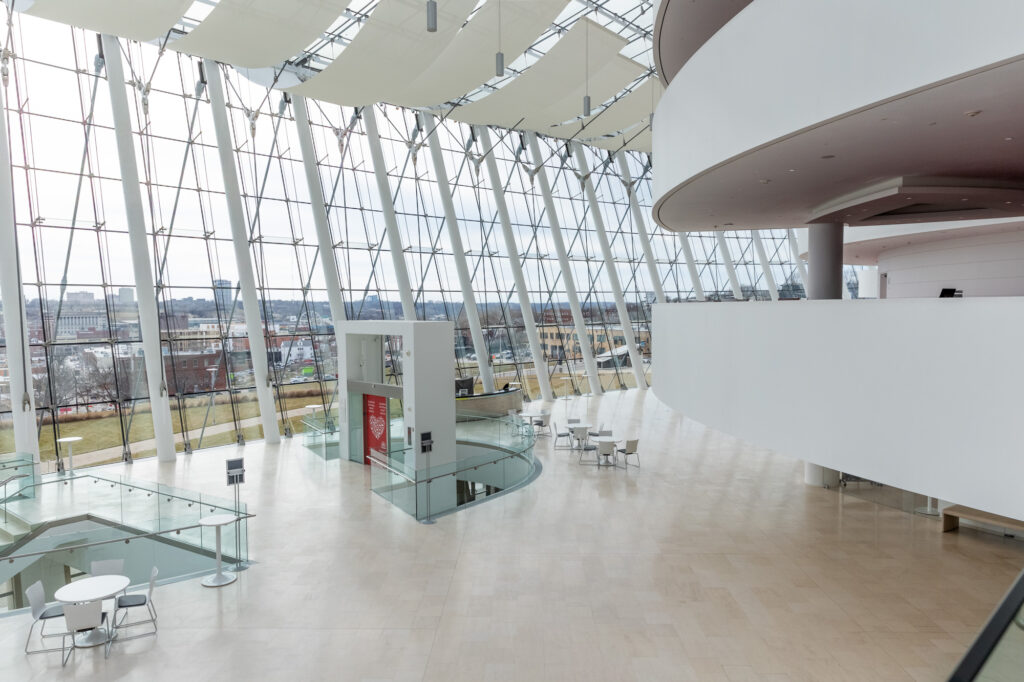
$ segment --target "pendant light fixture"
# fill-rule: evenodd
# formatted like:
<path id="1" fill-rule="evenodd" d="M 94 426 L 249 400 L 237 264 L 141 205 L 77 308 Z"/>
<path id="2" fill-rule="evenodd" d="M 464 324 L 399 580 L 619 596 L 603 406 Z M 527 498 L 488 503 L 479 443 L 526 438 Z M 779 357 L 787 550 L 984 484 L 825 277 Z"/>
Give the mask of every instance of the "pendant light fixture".
<path id="1" fill-rule="evenodd" d="M 498 50 L 495 56 L 495 74 L 497 77 L 501 77 L 505 75 L 505 70 L 504 55 L 501 46 L 501 0 L 497 0 L 497 14 L 498 36 Z"/>
<path id="2" fill-rule="evenodd" d="M 583 116 L 588 118 L 591 114 L 591 99 L 589 93 L 589 21 L 585 25 L 585 94 L 583 100 Z M 584 17 L 583 21 L 588 21 Z"/>
<path id="3" fill-rule="evenodd" d="M 427 0 L 427 31 L 433 33 L 437 31 L 437 0 Z"/>

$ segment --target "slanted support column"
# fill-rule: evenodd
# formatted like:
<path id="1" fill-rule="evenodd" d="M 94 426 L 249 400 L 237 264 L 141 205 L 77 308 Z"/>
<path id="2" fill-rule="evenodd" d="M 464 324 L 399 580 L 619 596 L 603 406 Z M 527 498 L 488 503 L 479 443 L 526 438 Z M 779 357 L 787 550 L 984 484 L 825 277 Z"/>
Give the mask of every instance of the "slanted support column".
<path id="1" fill-rule="evenodd" d="M 724 265 L 730 282 L 731 289 L 736 300 L 744 300 L 742 290 L 737 275 L 731 254 L 724 232 L 720 231 L 716 231 L 716 237 L 719 250 Z"/>
<path id="2" fill-rule="evenodd" d="M 436 121 L 433 115 L 426 112 L 419 112 L 420 124 L 427 136 L 433 166 L 438 185 L 438 190 L 445 215 L 445 222 L 448 232 L 467 319 L 478 364 L 478 369 L 485 393 L 495 392 L 495 387 L 489 351 L 484 337 L 465 253 L 461 238 L 460 227 L 454 206 L 442 150 L 436 131 Z"/>
<path id="3" fill-rule="evenodd" d="M 484 126 L 474 126 L 476 134 L 482 145 L 486 164 L 505 243 L 507 256 L 514 280 L 521 311 L 542 398 L 549 401 L 554 399 L 553 393 L 537 331 L 531 303 L 521 265 L 519 251 L 512 228 L 503 188 L 504 184 L 500 178 L 488 128 Z"/>
<path id="4" fill-rule="evenodd" d="M 227 108 L 220 65 L 212 60 L 204 59 L 203 63 L 208 82 L 219 160 L 223 178 L 232 237 L 232 244 L 238 273 L 256 390 L 265 442 L 269 444 L 280 443 L 280 438 L 276 408 L 269 373 L 266 344 L 250 252 L 250 240 L 242 202 L 234 154 L 234 145 L 227 113 Z"/>
<path id="5" fill-rule="evenodd" d="M 173 461 L 176 456 L 170 408 L 160 336 L 159 320 L 143 201 L 141 192 L 120 47 L 117 37 L 102 34 L 101 41 L 104 54 L 121 178 L 121 184 L 127 222 L 132 265 L 134 274 L 150 406 L 158 460 Z"/>
<path id="6" fill-rule="evenodd" d="M 770 261 L 763 244 L 760 234 L 758 230 L 751 230 L 751 237 L 763 274 L 768 291 L 772 301 L 778 301 L 779 296 L 775 279 L 770 266 Z"/>
<path id="7" fill-rule="evenodd" d="M 381 202 L 389 248 L 394 266 L 404 319 L 411 321 L 416 321 L 415 304 L 404 254 L 404 248 L 395 213 L 394 204 L 378 131 L 374 105 L 366 105 L 361 111 Z"/>
<path id="8" fill-rule="evenodd" d="M 591 172 L 582 145 L 576 141 L 571 144 L 590 207 L 590 212 L 603 256 L 606 272 L 612 292 L 636 382 L 639 389 L 648 388 L 641 356 L 637 348 L 633 327 L 623 295 L 614 258 L 607 235 L 600 207 L 591 177 Z"/>
<path id="9" fill-rule="evenodd" d="M 809 225 L 808 273 L 809 279 L 806 284 L 808 300 L 834 300 L 842 298 L 843 278 L 843 241 L 844 225 L 840 223 L 819 223 Z M 810 462 L 804 462 L 805 484 L 833 487 L 839 484 L 839 472 Z"/>
<path id="10" fill-rule="evenodd" d="M 580 304 L 573 274 L 546 170 L 536 135 L 533 131 L 526 133 L 528 142 L 536 169 L 536 179 L 540 186 L 553 244 L 557 254 L 568 301 L 590 388 L 591 394 L 600 396 L 603 392 L 596 362 Z"/>
<path id="11" fill-rule="evenodd" d="M 309 191 L 314 224 L 318 243 L 319 259 L 324 276 L 332 322 L 336 324 L 347 319 L 341 291 L 341 284 L 319 171 L 308 116 L 305 98 L 295 95 L 292 100 L 292 105 L 299 139 L 304 171 Z M 341 344 L 342 340 L 336 336 L 337 343 Z"/>
<path id="12" fill-rule="evenodd" d="M 38 468 L 39 450 L 29 349 L 21 279 L 18 259 L 17 236 L 15 219 L 11 157 L 6 121 L 6 89 L 0 88 L 0 159 L 0 300 L 3 304 L 6 347 L 15 452 L 31 455 Z"/>
<path id="13" fill-rule="evenodd" d="M 688 239 L 688 232 L 679 232 L 678 237 L 683 253 L 694 290 L 696 300 L 702 302 L 706 299 L 699 273 Z"/>
<path id="14" fill-rule="evenodd" d="M 800 255 L 799 245 L 793 229 L 787 229 L 787 239 L 793 261 L 795 262 L 801 281 L 804 285 L 806 294 L 808 283 L 808 279 L 807 270 L 804 262 Z"/>
<path id="15" fill-rule="evenodd" d="M 639 204 L 635 191 L 635 185 L 630 172 L 627 159 L 624 151 L 620 151 L 615 155 L 619 167 L 621 178 L 626 188 L 630 205 L 649 276 L 656 298 L 656 302 L 665 302 L 665 298 L 660 275 L 651 245 L 643 212 Z"/>

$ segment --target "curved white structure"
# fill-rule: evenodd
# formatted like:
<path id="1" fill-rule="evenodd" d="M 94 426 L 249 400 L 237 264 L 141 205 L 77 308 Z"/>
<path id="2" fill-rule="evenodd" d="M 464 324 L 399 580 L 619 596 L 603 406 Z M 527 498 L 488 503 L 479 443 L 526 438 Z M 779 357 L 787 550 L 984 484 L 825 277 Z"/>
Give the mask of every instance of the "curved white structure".
<path id="1" fill-rule="evenodd" d="M 960 300 L 815 301 L 780 305 L 682 304 L 655 307 L 654 339 L 673 338 L 672 352 L 659 354 L 652 387 L 658 398 L 696 420 L 756 444 L 838 470 L 1006 516 L 1024 518 L 1024 503 L 1019 482 L 1024 476 L 1019 416 L 1024 407 L 1024 363 L 1014 362 L 1024 341 L 1024 298 L 967 298 Z M 729 362 L 708 362 L 713 357 L 727 357 Z"/>
<path id="2" fill-rule="evenodd" d="M 659 371 L 653 388 L 663 401 L 712 427 L 806 460 L 809 480 L 828 481 L 827 467 L 1004 515 L 1024 518 L 1015 480 L 1022 471 L 1017 415 L 1024 364 L 1016 361 L 1024 331 L 1024 247 L 1024 119 L 1024 46 L 1015 27 L 1024 22 L 1024 4 L 1010 0 L 964 3 L 957 0 L 754 0 L 713 5 L 699 0 L 661 0 L 655 25 L 655 57 L 667 86 L 656 112 L 653 214 L 662 227 L 679 231 L 810 227 L 808 298 L 839 298 L 842 262 L 879 267 L 879 297 L 900 300 L 862 301 L 820 300 L 785 306 L 668 305 L 655 311 L 654 340 Z M 962 289 L 964 300 L 938 300 L 943 289 Z"/>
<path id="3" fill-rule="evenodd" d="M 1019 116 L 1024 47 L 1016 29 L 1024 20 L 1024 4 L 1010 0 L 984 0 L 970 4 L 954 0 L 864 0 L 856 3 L 837 0 L 754 0 L 712 35 L 675 74 L 657 108 L 653 148 L 658 151 L 654 178 L 655 220 L 670 230 L 696 230 L 733 225 L 745 227 L 787 227 L 816 220 L 831 204 L 881 181 L 907 176 L 955 178 L 990 181 L 1019 181 L 1024 175 L 1024 120 Z M 659 13 L 696 13 L 701 4 L 684 0 L 663 0 Z M 656 52 L 664 60 L 665 45 L 678 40 L 663 29 L 656 34 Z"/>

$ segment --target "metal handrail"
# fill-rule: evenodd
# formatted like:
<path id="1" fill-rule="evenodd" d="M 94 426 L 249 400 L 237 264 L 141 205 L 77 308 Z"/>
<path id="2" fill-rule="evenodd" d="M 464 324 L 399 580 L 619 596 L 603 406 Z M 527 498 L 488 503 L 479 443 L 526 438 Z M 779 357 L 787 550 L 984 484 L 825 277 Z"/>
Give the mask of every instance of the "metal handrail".
<path id="1" fill-rule="evenodd" d="M 168 499 L 176 499 L 189 502 L 202 504 L 201 494 L 197 494 L 194 498 L 187 497 L 172 493 L 161 492 L 158 488 L 160 484 L 156 484 L 156 489 L 146 486 L 151 484 L 129 483 L 108 478 L 89 473 L 85 473 L 56 478 L 46 481 L 38 481 L 21 489 L 33 488 L 79 479 L 91 478 L 95 480 L 152 493 L 155 493 Z M 220 504 L 208 503 L 211 507 L 233 511 L 232 507 Z M 229 500 L 222 500 L 228 503 Z"/>
<path id="2" fill-rule="evenodd" d="M 502 457 L 482 463 L 469 466 L 443 474 L 438 474 L 429 478 L 417 480 L 412 479 L 402 472 L 398 471 L 372 455 L 368 455 L 368 459 L 374 463 L 401 477 L 407 481 L 414 484 L 429 483 L 436 479 L 443 478 L 461 473 L 499 462 L 505 459 L 517 457 L 524 458 L 524 452 L 513 452 L 505 448 L 491 444 L 486 444 L 501 450 L 510 453 Z M 480 442 L 468 441 L 463 442 L 480 445 Z"/>
<path id="3" fill-rule="evenodd" d="M 76 545 L 67 546 L 46 550 L 2 557 L 1 559 L 13 563 L 17 559 L 43 555 L 55 552 L 70 551 L 108 544 L 121 543 L 129 544 L 132 539 L 143 539 L 174 532 L 179 535 L 182 530 L 205 527 L 198 523 L 176 528 L 135 535 L 129 538 L 98 541 Z M 237 519 L 234 523 L 252 518 L 256 514 L 246 513 L 237 515 Z"/>

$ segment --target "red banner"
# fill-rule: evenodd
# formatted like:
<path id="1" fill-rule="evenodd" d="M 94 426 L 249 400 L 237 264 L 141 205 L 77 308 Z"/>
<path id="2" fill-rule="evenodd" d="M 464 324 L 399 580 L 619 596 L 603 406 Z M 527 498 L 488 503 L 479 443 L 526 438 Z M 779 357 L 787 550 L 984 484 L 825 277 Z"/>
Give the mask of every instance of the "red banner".
<path id="1" fill-rule="evenodd" d="M 369 464 L 370 451 L 373 450 L 386 455 L 388 451 L 388 432 L 389 420 L 387 399 L 382 396 L 364 394 L 363 399 L 364 456 L 364 463 Z"/>

